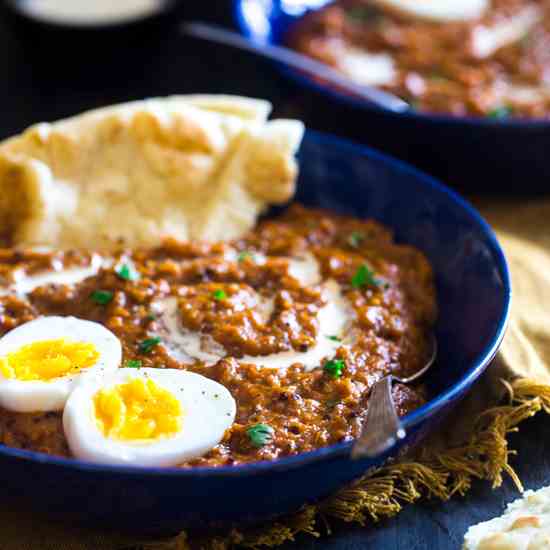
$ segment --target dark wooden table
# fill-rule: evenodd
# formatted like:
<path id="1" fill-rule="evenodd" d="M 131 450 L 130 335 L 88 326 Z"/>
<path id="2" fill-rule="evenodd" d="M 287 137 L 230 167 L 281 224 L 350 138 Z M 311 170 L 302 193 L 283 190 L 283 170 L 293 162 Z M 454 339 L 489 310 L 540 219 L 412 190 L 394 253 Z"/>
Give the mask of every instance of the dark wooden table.
<path id="1" fill-rule="evenodd" d="M 37 121 L 52 120 L 98 106 L 151 96 L 198 92 L 242 94 L 269 99 L 274 103 L 277 116 L 299 116 L 312 128 L 352 136 L 357 140 L 368 133 L 346 109 L 300 90 L 277 75 L 269 65 L 253 57 L 180 37 L 177 30 L 178 15 L 160 29 L 151 29 L 138 33 L 121 33 L 118 41 L 109 36 L 74 37 L 56 33 L 44 33 L 33 27 L 17 25 L 0 10 L 0 101 L 1 109 L 0 138 L 8 136 Z M 485 483 L 476 483 L 466 498 L 456 498 L 447 503 L 429 502 L 409 507 L 397 517 L 372 528 L 335 525 L 333 535 L 319 540 L 302 536 L 296 543 L 285 545 L 284 550 L 308 549 L 347 550 L 372 549 L 418 550 L 459 549 L 467 526 L 501 513 L 505 504 L 519 495 L 508 478 L 503 487 L 495 491 Z M 511 436 L 511 447 L 519 451 L 519 456 L 511 459 L 527 489 L 550 483 L 550 441 L 547 419 L 542 412 L 538 417 L 522 424 L 521 433 Z M 185 0 L 184 16 L 210 20 L 232 25 L 229 2 L 193 2 Z"/>

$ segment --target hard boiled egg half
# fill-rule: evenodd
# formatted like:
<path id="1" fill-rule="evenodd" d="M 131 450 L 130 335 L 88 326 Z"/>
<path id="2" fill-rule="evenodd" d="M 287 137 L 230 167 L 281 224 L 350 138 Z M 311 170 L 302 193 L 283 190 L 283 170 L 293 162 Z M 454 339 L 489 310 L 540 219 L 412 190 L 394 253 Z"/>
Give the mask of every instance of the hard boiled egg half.
<path id="1" fill-rule="evenodd" d="M 374 4 L 392 11 L 394 11 L 404 16 L 436 22 L 448 22 L 474 20 L 479 18 L 487 11 L 491 4 L 490 0 L 371 0 Z"/>
<path id="2" fill-rule="evenodd" d="M 117 370 L 120 365 L 122 353 L 119 339 L 110 331 L 101 324 L 73 317 L 43 316 L 19 326 L 0 338 L 0 406 L 15 412 L 33 412 L 62 410 L 71 392 L 84 373 L 93 373 L 102 376 Z"/>
<path id="3" fill-rule="evenodd" d="M 236 411 L 235 401 L 227 389 L 218 383 L 200 375 L 175 369 L 141 368 L 122 368 L 106 377 L 88 377 L 81 382 L 68 399 L 63 416 L 64 431 L 71 451 L 75 457 L 99 463 L 150 466 L 175 466 L 186 460 L 201 456 L 221 441 L 225 432 L 233 423 Z"/>

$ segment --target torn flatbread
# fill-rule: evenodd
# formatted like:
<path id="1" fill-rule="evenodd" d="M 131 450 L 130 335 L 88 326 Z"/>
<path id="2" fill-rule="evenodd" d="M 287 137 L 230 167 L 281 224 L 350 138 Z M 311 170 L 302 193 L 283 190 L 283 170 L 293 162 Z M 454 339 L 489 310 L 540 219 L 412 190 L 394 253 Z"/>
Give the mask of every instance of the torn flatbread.
<path id="1" fill-rule="evenodd" d="M 545 487 L 535 492 L 527 491 L 522 498 L 509 504 L 504 514 L 499 517 L 476 525 L 470 528 L 465 536 L 464 550 L 547 550 L 550 546 L 550 487 Z"/>
<path id="2" fill-rule="evenodd" d="M 194 95 L 145 100 L 99 109 L 63 121 L 35 125 L 20 135 L 0 143 L 0 236 L 4 246 L 52 246 L 58 248 L 85 248 L 104 249 L 156 245 L 166 237 L 181 239 L 228 239 L 237 237 L 253 226 L 259 214 L 270 205 L 287 202 L 294 194 L 297 168 L 294 156 L 303 136 L 303 123 L 291 120 L 266 121 L 272 106 L 266 101 L 230 96 Z"/>

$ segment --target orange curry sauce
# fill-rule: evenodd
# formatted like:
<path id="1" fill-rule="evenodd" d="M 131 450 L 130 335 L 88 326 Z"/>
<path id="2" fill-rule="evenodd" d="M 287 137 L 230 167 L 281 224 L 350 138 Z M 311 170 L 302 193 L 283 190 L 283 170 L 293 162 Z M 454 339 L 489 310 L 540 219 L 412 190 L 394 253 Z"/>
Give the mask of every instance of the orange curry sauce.
<path id="1" fill-rule="evenodd" d="M 390 231 L 379 224 L 295 206 L 278 218 L 264 221 L 243 238 L 231 243 L 186 243 L 170 241 L 155 249 L 126 251 L 115 258 L 112 266 L 73 286 L 45 285 L 23 296 L 12 294 L 0 296 L 0 335 L 40 315 L 70 315 L 102 323 L 118 336 L 123 346 L 123 363 L 139 361 L 143 367 L 186 369 L 204 375 L 226 386 L 237 402 L 237 418 L 220 444 L 202 457 L 181 466 L 237 464 L 292 455 L 356 437 L 361 429 L 372 384 L 387 373 L 406 375 L 420 369 L 428 353 L 429 335 L 436 317 L 435 293 L 431 268 L 423 254 L 409 246 L 394 244 Z M 305 287 L 289 273 L 288 258 L 313 254 L 319 263 L 322 279 L 338 282 L 353 314 L 348 330 L 352 344 L 338 346 L 336 357 L 340 369 L 327 368 L 327 360 L 318 368 L 308 371 L 298 363 L 284 370 L 262 368 L 238 362 L 239 357 L 293 350 L 305 352 L 320 335 L 316 315 L 325 299 L 318 285 Z M 174 360 L 161 340 L 154 345 L 140 345 L 159 329 L 160 322 L 153 308 L 154 301 L 173 295 L 178 301 L 180 322 L 185 328 L 208 335 L 225 348 L 228 356 L 210 367 L 201 363 L 187 364 Z M 59 412 L 24 414 L 0 410 L 0 441 L 7 445 L 69 457 Z M 0 250 L 0 275 L 8 285 L 17 274 L 89 265 L 91 252 L 37 252 Z M 401 416 L 424 402 L 424 388 L 395 386 L 394 399 Z M 273 439 L 259 448 L 251 443 L 246 429 L 259 422 L 273 428 Z M 259 295 L 274 300 L 268 323 L 254 315 L 254 297 Z M 135 281 L 120 277 L 113 265 L 129 260 L 140 275 Z M 356 277 L 367 264 L 369 277 Z M 108 298 L 97 300 L 98 289 Z"/>

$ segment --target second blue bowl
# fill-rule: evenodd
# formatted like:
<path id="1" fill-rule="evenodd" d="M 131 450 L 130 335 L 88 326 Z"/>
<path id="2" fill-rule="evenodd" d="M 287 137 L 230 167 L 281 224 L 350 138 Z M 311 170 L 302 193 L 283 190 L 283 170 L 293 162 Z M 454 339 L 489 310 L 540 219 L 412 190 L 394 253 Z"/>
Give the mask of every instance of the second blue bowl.
<path id="1" fill-rule="evenodd" d="M 379 109 L 360 99 L 337 90 L 295 70 L 277 66 L 281 72 L 292 79 L 304 90 L 314 92 L 308 98 L 307 107 L 312 119 L 320 128 L 383 150 L 411 163 L 461 189 L 479 192 L 487 191 L 505 193 L 547 192 L 550 179 L 550 163 L 547 158 L 550 139 L 550 119 L 512 119 L 500 120 L 427 114 L 419 112 L 394 113 Z M 320 9 L 333 0 L 234 0 L 234 13 L 236 22 L 243 35 L 259 43 L 282 44 L 289 30 L 309 11 Z M 330 110 L 325 104 L 331 101 Z"/>

